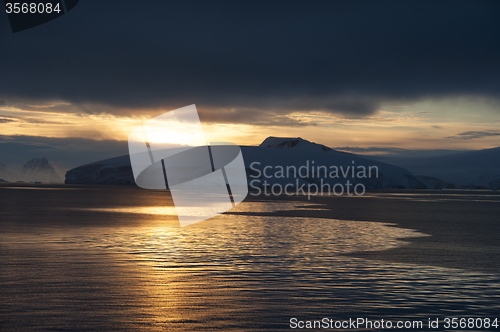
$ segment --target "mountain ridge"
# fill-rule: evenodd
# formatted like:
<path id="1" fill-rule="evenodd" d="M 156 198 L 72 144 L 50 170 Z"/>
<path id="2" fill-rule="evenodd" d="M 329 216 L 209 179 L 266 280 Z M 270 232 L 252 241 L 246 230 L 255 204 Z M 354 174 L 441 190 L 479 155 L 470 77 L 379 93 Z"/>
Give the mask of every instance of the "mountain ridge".
<path id="1" fill-rule="evenodd" d="M 256 178 L 251 177 L 256 173 L 255 166 L 262 165 L 277 167 L 284 165 L 298 167 L 305 166 L 309 160 L 312 164 L 328 166 L 335 165 L 345 169 L 356 166 L 361 167 L 373 165 L 377 167 L 377 172 L 380 171 L 380 177 L 376 178 L 356 179 L 358 183 L 363 183 L 368 189 L 423 188 L 429 187 L 408 171 L 402 168 L 382 162 L 371 160 L 357 155 L 331 149 L 323 145 L 315 143 L 299 138 L 290 138 L 268 137 L 258 146 L 241 146 L 248 179 L 255 182 Z M 134 184 L 129 155 L 125 155 L 80 166 L 67 172 L 65 183 L 72 184 Z M 326 178 L 322 179 L 311 177 L 297 179 L 296 185 L 307 183 L 328 183 L 333 185 L 341 180 L 334 178 Z M 288 184 L 291 179 L 284 179 L 277 176 L 265 177 L 261 177 L 260 186 L 265 186 L 264 182 L 271 184 Z M 354 180 L 350 173 L 344 180 Z"/>
<path id="2" fill-rule="evenodd" d="M 388 157 L 378 158 L 374 155 L 373 159 L 387 162 L 407 169 L 418 176 L 423 176 L 432 177 L 453 185 L 458 188 L 469 189 L 492 189 L 496 190 L 500 189 L 500 147 L 486 149 L 461 152 L 443 155 L 422 157 L 418 158 L 412 157 Z"/>
<path id="3" fill-rule="evenodd" d="M 249 166 L 254 162 L 258 162 L 261 166 L 265 164 L 275 167 L 281 165 L 294 165 L 299 167 L 309 160 L 315 160 L 316 164 L 335 165 L 347 167 L 353 162 L 357 165 L 374 165 L 380 168 L 382 178 L 377 179 L 367 179 L 362 182 L 369 188 L 373 189 L 392 188 L 419 188 L 442 189 L 450 188 L 465 189 L 500 189 L 500 147 L 482 150 L 461 152 L 439 156 L 435 156 L 416 158 L 400 158 L 399 162 L 392 162 L 388 159 L 378 159 L 374 156 L 365 156 L 337 150 L 304 139 L 300 137 L 277 137 L 269 136 L 258 146 L 241 146 L 249 181 L 254 179 L 249 176 L 259 174 Z M 129 156 L 125 155 L 80 166 L 71 170 L 66 173 L 66 183 L 111 184 L 135 184 L 131 169 Z M 276 183 L 284 183 L 284 179 L 274 178 L 267 181 L 271 184 Z M 299 179 L 299 183 L 314 181 L 314 179 Z"/>
<path id="4" fill-rule="evenodd" d="M 57 183 L 61 183 L 63 182 L 52 166 L 48 161 L 46 157 L 40 157 L 31 159 L 27 162 L 25 164 L 21 170 L 19 175 L 19 179 L 25 182 L 34 182 Z"/>

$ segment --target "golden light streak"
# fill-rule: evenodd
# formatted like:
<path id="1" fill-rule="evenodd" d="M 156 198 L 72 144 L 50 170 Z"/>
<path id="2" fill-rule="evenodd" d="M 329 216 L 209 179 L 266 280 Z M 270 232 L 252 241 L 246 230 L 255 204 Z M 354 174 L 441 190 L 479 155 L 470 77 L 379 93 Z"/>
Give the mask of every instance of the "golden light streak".
<path id="1" fill-rule="evenodd" d="M 486 137 L 479 139 L 468 140 L 448 138 L 464 131 L 484 131 L 500 129 L 500 120 L 493 117 L 487 118 L 464 112 L 454 117 L 445 112 L 436 112 L 427 104 L 413 106 L 384 106 L 376 113 L 367 117 L 351 119 L 322 112 L 295 112 L 288 115 L 289 118 L 307 124 L 302 126 L 285 126 L 267 125 L 202 123 L 207 142 L 230 142 L 241 145 L 259 145 L 267 136 L 299 137 L 332 147 L 394 147 L 408 149 L 483 149 L 500 146 L 498 136 Z M 126 141 L 133 130 L 151 118 L 150 116 L 121 116 L 104 113 L 97 114 L 58 112 L 52 110 L 68 103 L 52 103 L 43 105 L 29 105 L 29 109 L 23 109 L 12 106 L 2 106 L 0 113 L 0 136 L 21 135 L 55 137 L 78 137 L 99 140 L 108 139 Z M 159 143 L 190 144 L 189 131 L 171 128 L 151 134 L 150 140 Z"/>

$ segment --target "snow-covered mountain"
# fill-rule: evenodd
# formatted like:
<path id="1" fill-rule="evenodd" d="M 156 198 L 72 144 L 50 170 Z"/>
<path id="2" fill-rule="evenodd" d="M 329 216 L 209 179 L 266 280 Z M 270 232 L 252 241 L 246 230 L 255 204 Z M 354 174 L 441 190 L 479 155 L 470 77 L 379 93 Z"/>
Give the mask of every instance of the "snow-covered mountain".
<path id="1" fill-rule="evenodd" d="M 404 158 L 392 157 L 384 158 L 383 160 L 404 168 L 419 176 L 424 176 L 428 178 L 435 178 L 429 182 L 423 178 L 425 182 L 431 184 L 431 182 L 437 183 L 437 189 L 444 182 L 457 188 L 472 189 L 500 189 L 500 147 L 490 149 L 462 152 L 440 156 L 436 156 L 419 158 Z"/>
<path id="2" fill-rule="evenodd" d="M 242 150 L 250 182 L 261 172 L 260 176 L 261 184 L 265 179 L 271 186 L 275 183 L 288 184 L 294 181 L 293 167 L 298 171 L 301 166 L 303 171 L 300 175 L 299 184 L 303 181 L 307 183 L 315 183 L 319 186 L 326 183 L 333 185 L 338 183 L 345 184 L 347 180 L 351 183 L 363 183 L 367 189 L 392 189 L 427 188 L 426 184 L 405 169 L 395 166 L 361 157 L 354 154 L 337 151 L 323 145 L 318 144 L 299 138 L 268 137 L 259 147 L 242 147 Z M 263 174 L 265 166 L 269 166 L 267 174 Z M 282 167 L 285 171 L 284 177 L 279 173 Z M 359 172 L 366 169 L 365 177 Z M 289 166 L 291 172 L 285 172 Z M 251 167 L 254 162 L 260 163 Z M 309 173 L 305 172 L 309 168 Z M 374 171 L 369 172 L 370 168 Z"/>
<path id="3" fill-rule="evenodd" d="M 271 186 L 277 183 L 284 185 L 289 184 L 298 185 L 315 183 L 319 185 L 326 183 L 333 185 L 337 183 L 345 184 L 348 180 L 352 183 L 363 183 L 367 189 L 398 188 L 427 188 L 427 185 L 405 169 L 384 163 L 364 158 L 354 154 L 336 151 L 320 144 L 316 144 L 300 138 L 287 138 L 269 137 L 259 146 L 241 146 L 249 183 L 260 188 L 265 185 L 264 181 Z M 66 172 L 66 184 L 134 184 L 130 163 L 130 157 L 126 155 L 81 166 Z M 283 169 L 285 173 L 281 174 L 279 169 Z M 303 170 L 299 175 L 299 169 Z"/>
<path id="4" fill-rule="evenodd" d="M 54 183 L 62 183 L 62 180 L 48 161 L 45 157 L 30 159 L 23 167 L 19 173 L 17 179 L 18 181 L 31 182 Z"/>
<path id="5" fill-rule="evenodd" d="M 326 146 L 308 141 L 301 138 L 300 137 L 296 138 L 286 138 L 274 137 L 270 136 L 263 141 L 260 145 L 260 147 L 283 148 L 293 148 L 297 151 L 302 150 L 300 151 L 316 152 L 320 153 L 325 152 L 332 150 L 332 149 Z"/>

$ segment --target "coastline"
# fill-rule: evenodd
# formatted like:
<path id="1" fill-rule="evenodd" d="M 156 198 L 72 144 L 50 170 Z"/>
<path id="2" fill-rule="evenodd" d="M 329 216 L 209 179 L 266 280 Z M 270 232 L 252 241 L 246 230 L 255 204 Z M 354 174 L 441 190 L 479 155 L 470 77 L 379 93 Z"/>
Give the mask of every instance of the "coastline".
<path id="1" fill-rule="evenodd" d="M 412 229 L 431 236 L 408 238 L 402 239 L 407 245 L 387 250 L 349 253 L 345 256 L 399 263 L 424 265 L 500 274 L 500 243 L 497 237 L 500 232 L 500 193 L 493 191 L 459 190 L 382 190 L 368 192 L 363 196 L 315 196 L 309 201 L 304 197 L 297 196 L 283 197 L 248 196 L 246 200 L 285 200 L 307 202 L 317 209 L 300 209 L 293 211 L 281 211 L 273 215 L 351 220 L 387 223 L 400 228 Z M 437 200 L 444 203 L 445 209 L 437 209 L 431 213 L 421 207 L 426 204 L 432 204 Z M 353 199 L 356 200 L 357 209 L 349 209 Z M 390 215 L 386 214 L 387 209 L 391 209 Z M 461 202 L 457 210 L 457 201 Z M 439 218 L 440 223 L 434 222 Z M 399 204 L 394 204 L 396 199 Z"/>

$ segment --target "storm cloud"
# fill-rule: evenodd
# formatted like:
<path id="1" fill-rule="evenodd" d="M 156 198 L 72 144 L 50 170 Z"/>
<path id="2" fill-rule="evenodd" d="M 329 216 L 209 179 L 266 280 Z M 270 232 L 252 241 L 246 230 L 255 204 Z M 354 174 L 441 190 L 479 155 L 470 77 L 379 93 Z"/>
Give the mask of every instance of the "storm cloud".
<path id="1" fill-rule="evenodd" d="M 133 114 L 159 109 L 172 109 L 195 103 L 205 121 L 214 122 L 263 124 L 267 121 L 298 126 L 305 124 L 286 116 L 294 112 L 318 111 L 356 118 L 375 114 L 382 102 L 462 95 L 471 95 L 499 99 L 500 53 L 500 2 L 494 1 L 271 1 L 228 2 L 184 1 L 173 2 L 159 1 L 142 2 L 121 0 L 117 1 L 84 1 L 63 17 L 38 27 L 14 34 L 1 33 L 2 51 L 0 55 L 0 100 L 6 100 L 63 101 L 72 104 L 59 111 L 92 113 Z"/>

